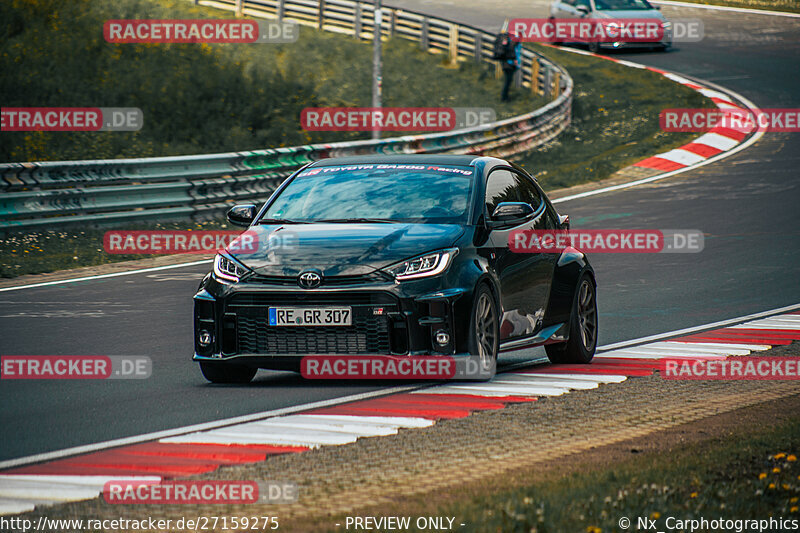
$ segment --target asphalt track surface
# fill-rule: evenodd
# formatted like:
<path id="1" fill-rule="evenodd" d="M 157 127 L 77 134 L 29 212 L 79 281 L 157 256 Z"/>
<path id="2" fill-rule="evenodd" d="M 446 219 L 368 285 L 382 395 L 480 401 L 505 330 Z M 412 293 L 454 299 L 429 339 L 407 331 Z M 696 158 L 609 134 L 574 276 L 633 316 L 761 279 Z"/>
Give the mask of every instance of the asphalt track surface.
<path id="1" fill-rule="evenodd" d="M 250 386 L 214 386 L 207 384 L 190 358 L 192 342 L 191 296 L 206 267 L 193 267 L 0 293 L 0 353 L 26 355 L 149 355 L 155 363 L 151 379 L 124 381 L 1 381 L 0 391 L 1 460 L 380 389 L 383 384 L 305 382 L 293 374 L 262 371 Z M 575 228 L 631 228 L 698 229 L 706 233 L 705 251 L 697 254 L 592 255 L 598 279 L 601 345 L 790 305 L 800 301 L 800 187 L 800 133 L 767 133 L 758 143 L 727 159 L 653 184 L 558 204 L 559 211 L 570 214 Z M 800 19 L 664 6 L 667 17 L 698 17 L 704 21 L 706 38 L 698 43 L 680 44 L 670 53 L 619 53 L 615 56 L 706 80 L 738 92 L 761 107 L 800 107 Z M 478 0 L 429 1 L 411 0 L 386 3 L 496 30 L 505 18 L 547 16 L 546 4 L 516 1 Z"/>

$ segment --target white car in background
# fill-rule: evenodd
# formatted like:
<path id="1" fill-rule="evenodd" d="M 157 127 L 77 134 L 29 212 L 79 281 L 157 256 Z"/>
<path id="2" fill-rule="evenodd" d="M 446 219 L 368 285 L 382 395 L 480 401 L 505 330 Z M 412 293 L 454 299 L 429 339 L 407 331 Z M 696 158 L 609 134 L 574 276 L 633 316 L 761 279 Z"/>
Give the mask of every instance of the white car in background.
<path id="1" fill-rule="evenodd" d="M 597 53 L 600 49 L 643 48 L 666 50 L 672 45 L 672 25 L 664 16 L 657 7 L 652 5 L 646 0 L 556 0 L 551 6 L 550 19 L 588 19 L 592 20 L 615 19 L 654 19 L 659 21 L 664 34 L 659 42 L 633 42 L 629 41 L 595 42 L 587 43 L 591 52 Z"/>

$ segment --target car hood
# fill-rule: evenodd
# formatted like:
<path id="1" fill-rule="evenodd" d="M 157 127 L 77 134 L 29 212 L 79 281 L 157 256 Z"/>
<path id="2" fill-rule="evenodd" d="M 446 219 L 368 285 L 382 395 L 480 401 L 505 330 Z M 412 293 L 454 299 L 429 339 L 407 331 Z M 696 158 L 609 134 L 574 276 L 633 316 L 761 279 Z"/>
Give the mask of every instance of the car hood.
<path id="1" fill-rule="evenodd" d="M 464 226 L 451 224 L 362 223 L 324 224 L 259 225 L 249 228 L 247 232 L 255 235 L 259 246 L 252 251 L 232 253 L 238 260 L 258 274 L 274 276 L 294 276 L 307 269 L 317 268 L 326 276 L 340 276 L 363 275 L 423 253 L 452 246 L 464 231 Z"/>
<path id="2" fill-rule="evenodd" d="M 653 9 L 651 10 L 606 10 L 599 12 L 593 12 L 593 18 L 600 19 L 655 19 L 663 21 L 666 20 L 663 14 L 657 10 Z"/>

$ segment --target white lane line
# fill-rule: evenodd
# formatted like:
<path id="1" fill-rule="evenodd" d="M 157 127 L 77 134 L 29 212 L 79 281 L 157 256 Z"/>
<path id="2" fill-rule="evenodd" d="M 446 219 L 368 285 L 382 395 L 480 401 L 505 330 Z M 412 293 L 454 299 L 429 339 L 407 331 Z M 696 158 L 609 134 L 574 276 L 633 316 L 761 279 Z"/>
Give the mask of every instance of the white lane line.
<path id="1" fill-rule="evenodd" d="M 202 260 L 193 262 L 170 265 L 120 272 L 75 278 L 64 280 L 58 280 L 11 287 L 0 288 L 0 292 L 5 292 L 26 289 L 87 281 L 110 278 L 159 271 L 180 268 L 195 266 L 205 264 L 211 265 L 213 261 L 209 260 Z"/>
<path id="2" fill-rule="evenodd" d="M 680 341 L 676 341 L 669 344 L 681 344 L 689 346 L 709 345 L 714 346 L 718 346 L 722 348 L 729 346 L 732 348 L 740 348 L 744 350 L 749 350 L 753 352 L 762 352 L 773 349 L 771 344 L 741 344 L 742 341 L 737 339 L 736 344 L 732 343 L 723 345 L 724 341 L 714 342 L 702 342 Z"/>
<path id="3" fill-rule="evenodd" d="M 557 379 L 558 378 L 549 379 L 543 375 L 515 374 L 504 374 L 498 378 L 493 379 L 490 383 L 509 384 L 518 384 L 523 383 L 553 387 L 581 390 L 585 390 L 597 388 L 600 385 L 596 382 L 591 382 L 583 380 L 579 380 Z"/>
<path id="4" fill-rule="evenodd" d="M 0 500 L 0 516 L 18 514 L 33 511 L 37 503 L 28 500 L 6 499 L 4 500 Z M 39 502 L 43 504 L 47 502 Z"/>
<path id="5" fill-rule="evenodd" d="M 688 356 L 703 355 L 735 355 L 740 356 L 749 354 L 751 350 L 747 350 L 725 349 L 727 350 L 716 349 L 705 351 L 695 350 L 691 348 L 686 349 L 666 347 L 657 347 L 649 345 L 645 345 L 635 348 L 627 348 L 618 350 L 617 353 L 645 353 L 653 355 L 684 355 Z"/>
<path id="6" fill-rule="evenodd" d="M 270 433 L 240 426 L 223 431 L 218 430 L 170 438 L 163 441 L 170 443 L 193 443 L 200 444 L 205 443 L 228 444 L 253 444 L 316 447 L 323 445 L 338 445 L 351 443 L 356 441 L 359 436 L 350 434 L 338 434 L 330 432 L 314 432 L 310 430 L 302 431 L 298 430 L 294 432 Z"/>
<path id="7" fill-rule="evenodd" d="M 601 384 L 620 383 L 629 379 L 624 375 L 600 374 L 559 373 L 541 372 L 534 372 L 529 374 L 543 377 L 566 378 L 583 381 L 595 382 Z"/>
<path id="8" fill-rule="evenodd" d="M 670 0 L 652 0 L 652 3 L 661 4 L 671 6 L 677 6 L 701 9 L 736 12 L 761 15 L 770 16 L 777 16 L 793 18 L 800 18 L 800 14 L 780 11 L 766 10 L 726 6 L 703 4 Z"/>
<path id="9" fill-rule="evenodd" d="M 298 415 L 304 417 L 318 419 L 330 420 L 346 422 L 355 422 L 364 421 L 371 424 L 402 428 L 421 428 L 431 426 L 435 424 L 435 420 L 416 417 L 407 417 L 399 416 L 395 417 L 363 415 L 339 415 L 317 414 L 309 414 L 307 415 Z M 424 393 L 425 389 L 421 390 L 411 392 L 413 393 Z"/>
<path id="10" fill-rule="evenodd" d="M 688 166 L 695 164 L 706 159 L 705 157 L 682 149 L 674 149 L 668 152 L 657 154 L 653 157 L 657 157 Z"/>
<path id="11" fill-rule="evenodd" d="M 0 474 L 0 480 L 8 479 L 15 480 L 40 481 L 54 483 L 65 483 L 75 485 L 82 485 L 102 487 L 109 481 L 127 481 L 143 483 L 158 483 L 163 479 L 159 476 L 137 476 L 119 475 L 115 476 L 103 475 L 64 475 L 42 474 Z"/>
<path id="12" fill-rule="evenodd" d="M 453 391 L 472 391 L 498 393 L 502 392 L 508 395 L 545 396 L 559 396 L 570 391 L 565 388 L 552 387 L 518 384 L 513 385 L 499 384 L 495 385 L 490 382 L 488 383 L 467 385 L 461 384 L 441 386 L 445 389 Z"/>
<path id="13" fill-rule="evenodd" d="M 509 396 L 526 397 L 533 397 L 537 396 L 528 393 L 518 394 L 501 391 L 492 390 L 460 389 L 455 389 L 448 386 L 441 386 L 429 389 L 427 393 L 431 394 L 450 395 L 454 394 L 461 395 L 467 395 L 474 396 L 478 398 L 493 398 L 497 397 L 500 398 Z"/>
<path id="14" fill-rule="evenodd" d="M 62 483 L 53 483 L 45 481 L 36 481 L 0 478 L 0 498 L 62 501 L 77 501 L 96 498 L 102 492 L 102 487 L 95 487 Z"/>
<path id="15" fill-rule="evenodd" d="M 607 357 L 623 359 L 651 359 L 655 360 L 668 359 L 706 360 L 717 360 L 726 358 L 725 356 L 704 354 L 698 355 L 664 354 L 665 353 L 656 354 L 641 352 L 627 352 L 613 351 L 602 354 L 603 357 Z"/>
<path id="16" fill-rule="evenodd" d="M 707 133 L 692 141 L 692 143 L 701 144 L 725 151 L 734 147 L 740 142 L 736 140 L 717 133 Z"/>
<path id="17" fill-rule="evenodd" d="M 800 323 L 786 321 L 768 320 L 757 321 L 733 326 L 729 329 L 775 329 L 796 330 L 800 330 Z"/>
<path id="18" fill-rule="evenodd" d="M 598 347 L 598 356 L 605 356 L 607 351 L 618 348 L 641 345 L 648 342 L 686 335 L 717 328 L 726 327 L 741 323 L 749 320 L 777 315 L 783 313 L 800 309 L 800 304 L 794 304 L 789 306 L 725 320 L 703 325 L 686 328 L 626 341 L 623 341 Z"/>
<path id="19" fill-rule="evenodd" d="M 296 418 L 292 420 L 283 420 L 284 416 L 279 418 L 253 423 L 266 428 L 281 430 L 307 429 L 339 433 L 352 434 L 362 437 L 381 436 L 396 435 L 399 429 L 386 426 L 367 425 L 363 424 L 331 421 L 324 421 L 308 419 Z M 298 415 L 299 418 L 304 415 Z"/>
<path id="20" fill-rule="evenodd" d="M 682 346 L 689 346 L 699 350 L 702 347 L 706 347 L 728 349 L 728 348 L 737 349 L 742 349 L 752 351 L 764 351 L 772 349 L 772 345 L 756 344 L 747 344 L 737 340 L 736 343 L 725 343 L 722 341 L 705 343 L 686 341 L 665 342 L 661 344 L 666 345 L 679 347 Z"/>
<path id="21" fill-rule="evenodd" d="M 683 77 L 676 74 L 673 74 L 668 72 L 668 73 L 663 74 L 663 76 L 678 83 L 685 85 L 690 84 L 697 85 L 688 79 Z"/>

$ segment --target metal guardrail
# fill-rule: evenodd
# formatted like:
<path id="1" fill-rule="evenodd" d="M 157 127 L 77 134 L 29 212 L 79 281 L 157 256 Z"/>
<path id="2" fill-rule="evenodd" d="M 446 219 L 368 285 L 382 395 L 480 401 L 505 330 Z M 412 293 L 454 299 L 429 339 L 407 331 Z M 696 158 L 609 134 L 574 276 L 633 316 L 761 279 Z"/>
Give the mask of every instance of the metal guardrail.
<path id="1" fill-rule="evenodd" d="M 136 220 L 149 218 L 202 217 L 223 210 L 233 201 L 264 201 L 285 177 L 306 163 L 329 157 L 375 154 L 443 153 L 479 154 L 509 157 L 543 144 L 563 131 L 570 123 L 573 83 L 566 70 L 531 50 L 523 49 L 523 58 L 516 84 L 553 99 L 548 104 L 529 113 L 473 128 L 430 134 L 207 155 L 86 161 L 12 163 L 0 164 L 0 231 L 15 231 L 67 225 Z M 373 4 L 346 0 L 192 0 L 197 4 L 233 10 L 239 15 L 285 19 L 327 30 L 371 39 L 375 26 Z M 383 8 L 382 34 L 415 40 L 427 51 L 449 54 L 451 62 L 462 60 L 491 61 L 494 35 L 472 27 L 400 9 Z"/>

